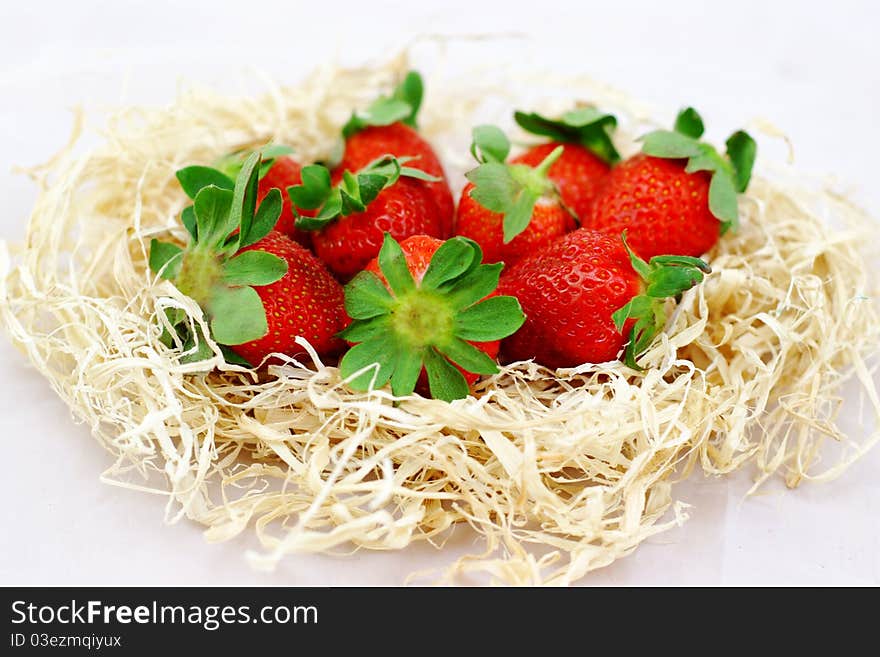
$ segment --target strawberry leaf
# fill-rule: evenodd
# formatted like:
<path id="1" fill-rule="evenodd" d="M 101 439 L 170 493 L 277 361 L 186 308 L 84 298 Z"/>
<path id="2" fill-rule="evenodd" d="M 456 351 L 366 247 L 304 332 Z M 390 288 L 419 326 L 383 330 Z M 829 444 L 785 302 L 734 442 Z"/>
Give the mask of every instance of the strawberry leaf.
<path id="1" fill-rule="evenodd" d="M 423 350 L 419 349 L 403 349 L 398 354 L 397 363 L 394 372 L 391 377 L 391 381 L 392 393 L 398 397 L 407 396 L 413 393 L 420 373 L 423 366 Z"/>
<path id="2" fill-rule="evenodd" d="M 473 128 L 472 137 L 471 153 L 477 162 L 482 163 L 494 162 L 499 163 L 505 162 L 509 154 L 511 147 L 510 141 L 501 129 L 492 125 L 481 125 Z"/>
<path id="3" fill-rule="evenodd" d="M 635 361 L 643 351 L 648 348 L 658 333 L 662 330 L 666 320 L 663 299 L 671 297 L 675 297 L 702 281 L 705 273 L 711 272 L 709 265 L 700 259 L 686 256 L 656 256 L 647 263 L 636 255 L 629 247 L 623 234 L 623 243 L 629 255 L 632 266 L 643 280 L 646 292 L 635 297 L 612 314 L 612 319 L 618 331 L 622 331 L 629 320 L 634 320 L 624 354 L 624 362 L 634 369 L 641 369 Z"/>
<path id="4" fill-rule="evenodd" d="M 253 368 L 253 364 L 235 352 L 229 347 L 225 345 L 219 345 L 220 349 L 225 361 L 229 364 L 238 365 L 249 368 Z"/>
<path id="5" fill-rule="evenodd" d="M 424 93 L 424 87 L 421 75 L 415 71 L 409 71 L 402 82 L 393 92 L 392 98 L 407 103 L 410 108 L 410 112 L 408 116 L 401 121 L 412 128 L 417 128 L 416 118 L 422 102 Z"/>
<path id="6" fill-rule="evenodd" d="M 528 190 L 523 190 L 514 203 L 504 214 L 503 225 L 503 240 L 505 244 L 510 242 L 514 238 L 525 230 L 530 222 L 534 207 L 540 196 Z"/>
<path id="7" fill-rule="evenodd" d="M 435 289 L 447 282 L 459 276 L 469 269 L 474 258 L 475 252 L 469 243 L 462 240 L 447 240 L 437 249 L 432 258 L 422 280 L 421 286 L 426 289 Z"/>
<path id="8" fill-rule="evenodd" d="M 428 348 L 424 354 L 424 365 L 427 373 L 430 391 L 433 398 L 443 400 L 448 402 L 467 397 L 469 390 L 468 385 L 461 372 L 452 365 L 447 359 L 443 357 L 433 348 Z"/>
<path id="9" fill-rule="evenodd" d="M 326 202 L 331 190 L 331 174 L 325 166 L 315 164 L 303 167 L 301 171 L 302 184 L 288 187 L 287 191 L 293 205 L 299 208 L 310 210 L 319 208 Z"/>
<path id="10" fill-rule="evenodd" d="M 269 331 L 264 306 L 256 290 L 248 286 L 242 287 L 219 287 L 212 293 L 208 308 L 211 317 L 210 324 L 212 334 L 216 342 L 228 345 L 241 344 L 264 337 Z"/>
<path id="11" fill-rule="evenodd" d="M 345 306 L 347 314 L 354 319 L 367 319 L 388 313 L 393 305 L 393 299 L 385 286 L 376 274 L 370 271 L 361 271 L 346 285 Z"/>
<path id="12" fill-rule="evenodd" d="M 461 312 L 456 318 L 454 331 L 456 336 L 466 340 L 484 342 L 502 339 L 511 335 L 517 331 L 526 320 L 517 298 L 510 296 L 495 296 L 487 299 Z"/>
<path id="13" fill-rule="evenodd" d="M 731 175 L 726 171 L 716 171 L 712 177 L 709 189 L 709 207 L 712 214 L 722 222 L 722 233 L 731 227 L 735 229 L 738 218 L 738 204 L 735 183 Z"/>
<path id="14" fill-rule="evenodd" d="M 343 138 L 347 139 L 366 127 L 375 126 L 385 126 L 400 122 L 414 128 L 416 127 L 416 117 L 422 101 L 423 93 L 423 84 L 420 74 L 411 70 L 390 97 L 380 97 L 364 110 L 355 112 L 342 129 Z"/>
<path id="15" fill-rule="evenodd" d="M 376 101 L 364 110 L 353 114 L 349 121 L 343 128 L 343 135 L 346 140 L 366 127 L 377 126 L 386 126 L 407 120 L 412 114 L 412 108 L 407 102 L 391 98 L 385 98 Z"/>
<path id="16" fill-rule="evenodd" d="M 352 343 L 362 342 L 381 335 L 388 331 L 389 317 L 386 313 L 363 320 L 355 320 L 345 329 L 338 334 L 338 337 Z"/>
<path id="17" fill-rule="evenodd" d="M 224 282 L 229 285 L 240 286 L 261 286 L 270 284 L 279 280 L 287 273 L 288 265 L 284 259 L 264 251 L 254 250 L 243 252 L 224 263 L 222 273 Z"/>
<path id="18" fill-rule="evenodd" d="M 735 174 L 736 191 L 742 194 L 746 190 L 750 180 L 757 152 L 757 145 L 754 139 L 744 131 L 737 131 L 726 141 L 727 154 L 733 166 Z"/>
<path id="19" fill-rule="evenodd" d="M 587 106 L 566 112 L 560 119 L 551 119 L 535 113 L 515 112 L 514 117 L 517 124 L 526 131 L 537 135 L 549 137 L 553 141 L 578 144 L 588 149 L 609 165 L 621 160 L 612 139 L 612 134 L 617 125 L 616 117 L 602 112 L 595 107 Z"/>
<path id="20" fill-rule="evenodd" d="M 452 362 L 457 364 L 464 369 L 472 373 L 488 375 L 498 373 L 498 368 L 497 363 L 484 352 L 465 341 L 458 338 L 455 338 L 448 343 L 438 348 L 440 352 Z"/>
<path id="21" fill-rule="evenodd" d="M 413 167 L 401 167 L 399 176 L 407 177 L 427 182 L 438 182 L 443 179 L 440 177 L 431 175 L 424 171 Z M 399 161 L 402 162 L 414 158 L 399 158 Z"/>
<path id="22" fill-rule="evenodd" d="M 679 112 L 675 121 L 674 130 L 678 133 L 694 139 L 698 139 L 704 134 L 704 125 L 701 117 L 697 111 L 692 107 L 688 107 Z"/>
<path id="23" fill-rule="evenodd" d="M 184 252 L 182 248 L 176 245 L 152 239 L 151 241 L 149 255 L 149 266 L 152 271 L 163 278 L 169 280 L 174 280 L 179 273 L 183 259 L 182 257 Z"/>
<path id="24" fill-rule="evenodd" d="M 659 130 L 647 134 L 641 138 L 643 142 L 642 152 L 651 156 L 669 159 L 683 159 L 698 156 L 702 153 L 699 142 L 693 138 L 677 132 Z"/>
<path id="25" fill-rule="evenodd" d="M 191 205 L 184 208 L 181 213 L 181 221 L 195 243 L 198 239 L 198 231 L 197 220 L 194 209 L 194 206 Z"/>
<path id="26" fill-rule="evenodd" d="M 399 244 L 389 233 L 385 233 L 382 246 L 378 255 L 378 264 L 392 291 L 396 295 L 400 296 L 412 291 L 415 287 L 415 283 L 409 270 L 404 253 Z"/>
<path id="27" fill-rule="evenodd" d="M 303 183 L 287 190 L 298 216 L 296 224 L 298 228 L 305 230 L 319 230 L 338 217 L 363 212 L 369 204 L 373 202 L 383 190 L 395 185 L 402 174 L 425 180 L 435 181 L 439 179 L 411 167 L 403 167 L 402 163 L 413 158 L 397 158 L 392 155 L 384 155 L 377 158 L 356 173 L 345 171 L 340 182 L 335 186 L 331 186 L 330 172 L 324 166 L 314 165 L 303 169 Z M 311 210 L 319 207 L 319 211 L 315 217 L 299 216 L 298 208 Z"/>
<path id="28" fill-rule="evenodd" d="M 349 386 L 356 390 L 378 389 L 385 385 L 389 380 L 395 368 L 396 360 L 396 351 L 389 349 L 389 345 L 385 336 L 377 336 L 356 345 L 346 352 L 339 364 L 340 373 L 343 378 L 347 378 L 363 370 L 361 374 L 349 382 Z M 369 366 L 378 364 L 378 368 Z"/>
<path id="29" fill-rule="evenodd" d="M 488 162 L 466 173 L 466 178 L 475 185 L 470 192 L 471 197 L 488 210 L 501 213 L 508 211 L 515 203 L 522 190 L 521 186 L 514 178 L 507 165 L 497 162 Z"/>
<path id="30" fill-rule="evenodd" d="M 220 244 L 231 231 L 228 220 L 233 199 L 233 192 L 211 185 L 201 189 L 194 199 L 194 211 L 196 219 L 199 243 L 209 247 L 214 247 Z"/>
<path id="31" fill-rule="evenodd" d="M 250 231 L 253 220 L 258 190 L 258 172 L 261 160 L 259 152 L 248 155 L 236 180 L 228 222 L 226 235 L 230 234 L 235 228 L 239 228 L 239 237 L 238 248 L 241 248 L 243 242 Z"/>
<path id="32" fill-rule="evenodd" d="M 189 198 L 194 199 L 201 190 L 209 186 L 214 186 L 223 189 L 232 190 L 234 186 L 234 182 L 230 178 L 220 171 L 211 167 L 201 166 L 190 166 L 178 170 L 175 174 L 182 188 Z"/>
<path id="33" fill-rule="evenodd" d="M 460 310 L 468 307 L 487 296 L 498 287 L 499 280 L 501 271 L 504 265 L 500 263 L 480 265 L 474 270 L 459 279 L 451 286 L 447 288 L 447 295 L 454 308 Z"/>
<path id="34" fill-rule="evenodd" d="M 267 235 L 275 226 L 281 214 L 283 207 L 283 203 L 281 193 L 277 188 L 273 188 L 268 193 L 260 204 L 254 217 L 253 222 L 247 235 L 240 240 L 240 248 L 248 246 L 257 242 Z"/>
<path id="35" fill-rule="evenodd" d="M 213 358 L 215 354 L 208 344 L 199 325 L 195 324 L 195 334 L 189 333 L 187 339 L 182 348 L 183 352 L 178 361 L 182 364 L 195 363 L 205 361 Z"/>

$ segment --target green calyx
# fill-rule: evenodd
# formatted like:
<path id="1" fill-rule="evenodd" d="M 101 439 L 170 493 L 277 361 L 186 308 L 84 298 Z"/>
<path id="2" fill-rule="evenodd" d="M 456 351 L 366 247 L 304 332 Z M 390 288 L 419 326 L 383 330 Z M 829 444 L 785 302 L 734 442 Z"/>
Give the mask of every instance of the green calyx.
<path id="1" fill-rule="evenodd" d="M 281 213 L 282 197 L 278 190 L 271 190 L 258 206 L 256 199 L 261 157 L 257 151 L 246 158 L 232 187 L 227 189 L 215 169 L 188 167 L 176 173 L 183 189 L 195 202 L 182 212 L 182 219 L 192 237 L 186 248 L 153 239 L 150 246 L 149 265 L 154 273 L 173 282 L 180 291 L 194 299 L 206 312 L 213 339 L 220 345 L 237 345 L 263 337 L 268 331 L 266 313 L 255 287 L 267 285 L 281 279 L 287 271 L 287 262 L 276 255 L 257 250 L 239 252 L 244 248 L 257 242 L 272 230 Z M 192 328 L 183 317 L 176 317 L 177 321 L 170 324 L 177 333 L 178 342 L 184 345 L 193 341 Z"/>
<path id="2" fill-rule="evenodd" d="M 468 383 L 453 362 L 466 371 L 478 374 L 493 374 L 499 370 L 495 361 L 470 343 L 499 340 L 517 331 L 525 319 L 518 301 L 512 296 L 494 296 L 486 299 L 498 286 L 501 264 L 482 264 L 482 252 L 475 242 L 459 236 L 448 240 L 437 249 L 421 281 L 414 281 L 401 246 L 387 232 L 378 257 L 379 266 L 388 286 L 374 272 L 362 271 L 345 286 L 345 308 L 353 322 L 339 336 L 355 344 L 340 361 L 342 377 L 355 377 L 348 383 L 354 390 L 378 389 L 390 381 L 393 394 L 398 397 L 409 395 L 414 391 L 420 372 L 425 368 L 432 397 L 448 401 L 466 397 L 469 393 Z"/>
<path id="3" fill-rule="evenodd" d="M 269 143 L 258 149 L 254 150 L 243 149 L 232 152 L 216 160 L 213 167 L 197 166 L 187 167 L 178 171 L 177 176 L 182 186 L 190 198 L 194 198 L 198 190 L 209 184 L 213 184 L 222 188 L 231 190 L 247 158 L 254 153 L 259 153 L 261 160 L 258 172 L 258 178 L 262 179 L 274 164 L 277 158 L 292 154 L 294 150 L 286 145 Z"/>
<path id="4" fill-rule="evenodd" d="M 535 113 L 515 112 L 514 119 L 521 128 L 530 133 L 547 137 L 555 141 L 578 144 L 589 150 L 608 164 L 615 164 L 621 159 L 611 137 L 617 126 L 617 119 L 612 115 L 604 113 L 592 106 L 585 106 L 567 112 L 558 119 L 551 119 Z"/>
<path id="5" fill-rule="evenodd" d="M 558 200 L 557 190 L 547 174 L 550 168 L 562 154 L 563 146 L 557 147 L 536 167 L 520 164 L 510 164 L 506 162 L 510 149 L 510 143 L 503 131 L 492 125 L 482 125 L 474 128 L 471 152 L 480 165 L 465 174 L 468 180 L 474 185 L 469 195 L 486 209 L 503 215 L 503 241 L 508 243 L 528 227 L 536 203 L 543 197 L 551 197 Z"/>
<path id="6" fill-rule="evenodd" d="M 377 99 L 368 107 L 364 110 L 354 112 L 342 130 L 343 137 L 347 139 L 358 132 L 370 126 L 385 126 L 400 122 L 416 129 L 416 118 L 422 101 L 424 90 L 422 78 L 418 72 L 410 70 L 390 96 L 384 96 Z"/>
<path id="7" fill-rule="evenodd" d="M 414 158 L 406 157 L 398 158 L 389 154 L 378 158 L 356 173 L 346 171 L 338 185 L 332 185 L 330 171 L 323 165 L 315 164 L 304 167 L 301 172 L 302 184 L 286 188 L 297 216 L 296 227 L 304 230 L 319 230 L 337 218 L 365 211 L 366 207 L 384 190 L 394 185 L 403 176 L 431 182 L 440 180 L 419 169 L 404 165 Z M 314 217 L 301 215 L 301 210 L 318 210 Z"/>
<path id="8" fill-rule="evenodd" d="M 732 228 L 736 229 L 738 222 L 738 205 L 737 194 L 745 192 L 749 183 L 757 151 L 757 144 L 746 131 L 737 131 L 726 140 L 726 155 L 721 155 L 712 145 L 699 141 L 705 130 L 702 119 L 696 110 L 689 107 L 678 114 L 673 131 L 660 130 L 649 133 L 641 138 L 643 142 L 642 152 L 650 156 L 671 159 L 687 159 L 686 172 L 708 171 L 712 175 L 709 190 L 709 209 L 721 223 L 721 234 Z"/>
<path id="9" fill-rule="evenodd" d="M 626 234 L 624 230 L 622 238 L 633 268 L 640 276 L 644 285 L 644 292 L 631 300 L 612 315 L 612 319 L 618 331 L 623 331 L 625 324 L 630 320 L 635 320 L 629 335 L 629 339 L 624 351 L 624 362 L 630 367 L 638 370 L 642 369 L 636 362 L 637 357 L 648 348 L 657 334 L 661 332 L 666 322 L 665 299 L 677 296 L 701 282 L 706 274 L 711 272 L 709 265 L 701 259 L 687 256 L 654 256 L 648 263 L 641 259 L 631 250 L 626 241 Z"/>

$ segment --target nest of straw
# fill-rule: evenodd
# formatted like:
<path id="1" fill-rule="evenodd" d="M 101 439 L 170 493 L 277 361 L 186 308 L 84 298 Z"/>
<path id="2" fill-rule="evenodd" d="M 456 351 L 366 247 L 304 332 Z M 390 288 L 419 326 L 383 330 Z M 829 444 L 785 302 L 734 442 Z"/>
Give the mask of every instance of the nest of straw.
<path id="1" fill-rule="evenodd" d="M 263 97 L 227 98 L 202 91 L 185 93 L 173 106 L 159 110 L 124 109 L 109 120 L 104 145 L 82 157 L 70 147 L 32 174 L 43 187 L 21 246 L 0 245 L 0 315 L 12 339 L 116 460 L 103 478 L 118 485 L 166 494 L 168 521 L 187 518 L 205 525 L 208 540 L 221 541 L 254 530 L 263 550 L 248 554 L 256 565 L 270 566 L 289 553 L 332 551 L 339 548 L 402 549 L 416 540 L 441 546 L 453 528 L 465 525 L 482 537 L 482 551 L 448 564 L 443 582 L 476 571 L 506 583 L 569 583 L 631 551 L 645 538 L 684 520 L 684 505 L 673 500 L 672 484 L 698 467 L 714 476 L 754 463 L 758 484 L 778 472 L 789 486 L 835 476 L 880 438 L 869 427 L 854 440 L 837 427 L 843 381 L 856 381 L 868 425 L 880 414 L 871 358 L 880 346 L 880 319 L 868 268 L 860 249 L 873 224 L 858 208 L 820 186 L 806 187 L 782 170 L 771 180 L 760 169 L 741 205 L 741 229 L 724 237 L 709 256 L 714 272 L 704 284 L 687 292 L 672 312 L 665 332 L 643 358 L 644 372 L 634 372 L 617 362 L 551 371 L 529 362 L 512 364 L 479 384 L 473 396 L 450 404 L 414 396 L 397 405 L 386 390 L 356 393 L 346 387 L 333 363 L 322 363 L 303 341 L 304 355 L 260 374 L 225 364 L 217 347 L 208 372 L 204 364 L 185 364 L 159 340 L 165 307 L 178 307 L 205 329 L 199 307 L 148 270 L 148 243 L 153 236 L 185 238 L 178 216 L 186 201 L 173 176 L 178 167 L 210 160 L 234 148 L 273 140 L 293 146 L 303 162 L 326 156 L 350 111 L 391 88 L 407 67 L 401 57 L 384 66 L 359 71 L 325 67 L 294 88 L 273 87 Z M 492 97 L 508 99 L 515 82 L 498 78 L 489 91 L 458 79 L 443 84 L 430 78 L 422 128 L 446 155 L 452 179 L 460 184 L 470 124 Z M 586 80 L 529 79 L 527 89 L 554 87 L 566 99 L 591 100 L 624 116 L 624 131 L 651 120 L 632 103 Z M 830 463 L 819 460 L 829 439 L 840 447 Z"/>

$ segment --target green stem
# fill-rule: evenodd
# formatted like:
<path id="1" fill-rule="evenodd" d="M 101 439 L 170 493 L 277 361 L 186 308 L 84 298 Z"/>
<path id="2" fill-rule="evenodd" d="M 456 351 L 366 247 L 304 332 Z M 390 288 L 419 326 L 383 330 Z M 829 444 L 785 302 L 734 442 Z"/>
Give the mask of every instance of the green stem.
<path id="1" fill-rule="evenodd" d="M 564 146 L 560 145 L 547 155 L 543 161 L 535 167 L 535 172 L 545 178 L 550 168 L 561 156 L 564 150 Z"/>

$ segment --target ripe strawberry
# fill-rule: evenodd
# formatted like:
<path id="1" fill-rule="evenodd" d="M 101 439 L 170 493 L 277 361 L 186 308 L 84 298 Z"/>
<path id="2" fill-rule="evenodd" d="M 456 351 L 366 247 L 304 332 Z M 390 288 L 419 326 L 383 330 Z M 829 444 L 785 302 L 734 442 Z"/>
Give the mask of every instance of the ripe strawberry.
<path id="1" fill-rule="evenodd" d="M 256 243 L 243 249 L 241 253 L 264 252 L 283 259 L 287 264 L 287 270 L 283 277 L 272 283 L 255 287 L 263 306 L 267 321 L 267 333 L 256 340 L 233 346 L 232 350 L 251 363 L 259 363 L 268 355 L 275 352 L 293 355 L 304 350 L 294 340 L 299 336 L 305 338 L 319 354 L 333 354 L 345 346 L 336 335 L 349 321 L 344 311 L 344 293 L 342 287 L 315 255 L 280 232 L 273 231 Z"/>
<path id="2" fill-rule="evenodd" d="M 498 293 L 512 295 L 518 298 L 527 317 L 522 329 L 502 342 L 502 354 L 509 360 L 533 360 L 551 368 L 572 367 L 585 363 L 599 363 L 615 359 L 626 341 L 624 329 L 630 333 L 624 358 L 629 366 L 637 367 L 635 360 L 665 325 L 664 299 L 678 294 L 700 282 L 710 267 L 700 259 L 682 256 L 657 256 L 647 263 L 636 256 L 621 238 L 586 229 L 578 229 L 523 259 L 502 277 Z"/>
<path id="3" fill-rule="evenodd" d="M 559 145 L 564 145 L 563 153 L 548 171 L 548 178 L 555 183 L 562 201 L 578 218 L 583 219 L 589 215 L 594 197 L 611 166 L 619 161 L 620 157 L 610 136 L 617 124 L 615 117 L 588 106 L 575 109 L 566 113 L 559 119 L 550 119 L 534 113 L 514 112 L 515 121 L 527 132 L 551 138 L 551 142 L 532 147 L 524 153 L 514 158 L 511 162 L 537 166 Z"/>
<path id="4" fill-rule="evenodd" d="M 150 251 L 150 266 L 157 274 L 174 282 L 180 291 L 194 299 L 204 310 L 213 339 L 221 346 L 228 361 L 258 366 L 271 352 L 294 354 L 303 351 L 294 341 L 297 336 L 306 337 L 319 354 L 330 354 L 343 345 L 336 335 L 346 324 L 342 288 L 313 254 L 281 233 L 272 231 L 283 207 L 281 192 L 271 189 L 257 207 L 258 183 L 261 157 L 258 151 L 245 158 L 232 191 L 210 183 L 206 173 L 200 189 L 193 175 L 183 175 L 195 199 L 192 211 L 184 222 L 191 235 L 190 244 L 185 248 L 152 240 Z M 184 347 L 200 345 L 193 360 L 212 357 L 200 334 L 180 313 L 174 313 L 167 318 Z M 167 345 L 174 340 L 169 333 Z"/>
<path id="5" fill-rule="evenodd" d="M 398 240 L 417 234 L 442 235 L 440 218 L 435 204 L 420 183 L 432 178 L 420 170 L 402 166 L 396 158 L 386 157 L 370 163 L 356 174 L 345 171 L 335 186 L 328 170 L 318 164 L 303 168 L 303 184 L 289 188 L 289 193 L 296 208 L 319 209 L 315 217 L 301 217 L 297 223 L 299 229 L 314 231 L 312 241 L 315 252 L 339 279 L 348 280 L 378 254 L 386 231 Z"/>
<path id="6" fill-rule="evenodd" d="M 498 372 L 494 359 L 498 340 L 515 332 L 525 321 L 518 303 L 513 297 L 494 295 L 502 265 L 481 265 L 481 252 L 477 244 L 463 238 L 453 238 L 444 242 L 425 236 L 409 237 L 402 246 L 387 233 L 377 260 L 345 286 L 345 309 L 354 322 L 339 335 L 355 345 L 339 361 L 342 377 L 354 377 L 348 384 L 357 391 L 383 387 L 390 379 L 392 392 L 396 397 L 412 394 L 423 371 L 432 397 L 448 401 L 466 397 L 475 375 Z"/>
<path id="7" fill-rule="evenodd" d="M 345 144 L 343 158 L 336 168 L 336 172 L 360 170 L 371 162 L 386 155 L 393 155 L 436 178 L 430 181 L 421 181 L 416 185 L 427 188 L 438 209 L 442 228 L 441 237 L 447 237 L 451 234 L 454 215 L 454 201 L 441 163 L 432 146 L 417 132 L 416 117 L 423 97 L 423 86 L 421 75 L 411 70 L 390 97 L 380 97 L 364 111 L 355 113 L 343 129 Z"/>
<path id="8" fill-rule="evenodd" d="M 674 131 L 656 131 L 645 135 L 642 152 L 614 168 L 597 195 L 590 215 L 582 218 L 585 226 L 614 235 L 627 230 L 631 247 L 645 259 L 664 253 L 699 256 L 710 250 L 725 231 L 736 226 L 738 217 L 737 194 L 746 191 L 756 154 L 756 143 L 747 133 L 740 131 L 728 138 L 726 157 L 720 155 L 712 146 L 698 141 L 703 132 L 703 122 L 695 110 L 688 107 L 679 114 Z"/>
<path id="9" fill-rule="evenodd" d="M 510 266 L 522 257 L 576 227 L 575 218 L 560 201 L 556 188 L 547 176 L 547 171 L 562 154 L 564 146 L 557 147 L 535 167 L 505 162 L 510 150 L 510 143 L 502 131 L 494 126 L 478 126 L 474 131 L 473 153 L 480 165 L 465 175 L 471 181 L 463 190 L 459 203 L 455 233 L 476 241 L 484 251 L 486 262 L 503 262 Z"/>

